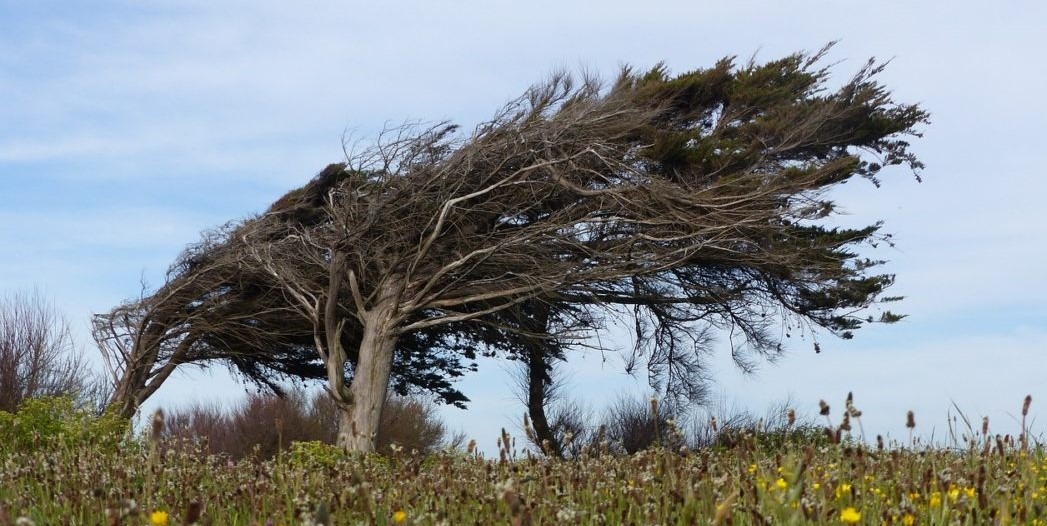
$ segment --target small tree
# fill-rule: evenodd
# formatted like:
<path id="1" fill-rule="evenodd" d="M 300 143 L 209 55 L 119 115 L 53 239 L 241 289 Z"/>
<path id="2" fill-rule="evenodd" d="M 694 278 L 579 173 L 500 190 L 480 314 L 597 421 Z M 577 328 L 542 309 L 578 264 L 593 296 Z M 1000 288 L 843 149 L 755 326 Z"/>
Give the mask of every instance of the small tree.
<path id="1" fill-rule="evenodd" d="M 91 397 L 93 385 L 81 352 L 76 349 L 67 321 L 37 291 L 31 294 L 17 293 L 0 297 L 0 411 L 15 412 L 23 401 L 30 398 L 68 396 L 88 405 L 92 403 Z"/>

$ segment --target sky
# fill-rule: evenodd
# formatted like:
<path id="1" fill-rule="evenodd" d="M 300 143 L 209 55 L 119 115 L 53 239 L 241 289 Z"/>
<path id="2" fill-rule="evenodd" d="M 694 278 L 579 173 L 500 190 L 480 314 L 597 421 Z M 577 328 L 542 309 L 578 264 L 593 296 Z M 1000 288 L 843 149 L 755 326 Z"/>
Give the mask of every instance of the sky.
<path id="1" fill-rule="evenodd" d="M 164 270 L 205 229 L 264 210 L 271 202 L 341 157 L 343 136 L 371 137 L 386 124 L 412 119 L 475 124 L 557 69 L 614 74 L 623 63 L 643 68 L 663 62 L 675 73 L 708 66 L 725 55 L 770 60 L 839 40 L 828 56 L 840 83 L 871 57 L 892 61 L 880 78 L 901 102 L 919 102 L 933 117 L 913 149 L 927 165 L 920 184 L 905 170 L 885 173 L 882 188 L 855 180 L 836 193 L 844 224 L 864 225 L 882 219 L 897 244 L 867 254 L 887 260 L 898 281 L 891 292 L 907 298 L 895 309 L 909 316 L 897 325 L 863 328 L 852 341 L 819 335 L 822 353 L 814 354 L 810 340 L 789 342 L 787 356 L 746 376 L 731 365 L 722 340 L 710 361 L 718 407 L 757 412 L 788 399 L 801 411 L 816 415 L 820 398 L 839 410 L 851 390 L 867 433 L 904 438 L 905 411 L 914 410 L 921 435 L 942 439 L 957 408 L 974 421 L 989 415 L 994 432 L 1017 433 L 1022 399 L 1031 394 L 1034 433 L 1047 431 L 1047 389 L 1042 379 L 1047 369 L 1047 282 L 1040 271 L 1047 256 L 1047 216 L 1040 205 L 1046 193 L 1040 127 L 1047 121 L 1045 3 L 1032 1 L 728 2 L 685 1 L 513 2 L 504 0 L 392 1 L 116 1 L 80 2 L 0 0 L 0 294 L 38 289 L 66 314 L 86 354 L 96 356 L 88 332 L 89 317 L 162 282 Z M 508 385 L 510 365 L 492 360 L 459 386 L 473 400 L 470 410 L 442 409 L 450 428 L 463 430 L 490 452 L 502 426 L 518 435 L 523 408 Z M 625 375 L 620 357 L 580 351 L 572 355 L 566 373 L 572 398 L 597 410 L 623 394 L 647 396 L 646 380 Z M 177 375 L 144 409 L 239 398 L 246 389 L 216 367 Z M 609 333 L 603 339 L 627 348 L 627 339 Z"/>

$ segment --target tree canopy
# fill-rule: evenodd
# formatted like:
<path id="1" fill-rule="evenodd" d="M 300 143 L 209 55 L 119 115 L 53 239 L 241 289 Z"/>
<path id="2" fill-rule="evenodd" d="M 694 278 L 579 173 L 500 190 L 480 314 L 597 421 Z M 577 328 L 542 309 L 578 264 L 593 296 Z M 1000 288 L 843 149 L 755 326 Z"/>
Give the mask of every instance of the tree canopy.
<path id="1" fill-rule="evenodd" d="M 852 229 L 833 227 L 831 188 L 857 177 L 877 183 L 882 168 L 903 164 L 915 172 L 922 167 L 906 141 L 928 117 L 917 105 L 897 104 L 875 79 L 883 66 L 871 61 L 840 87 L 830 90 L 822 51 L 759 64 L 724 59 L 710 68 L 672 76 L 663 65 L 642 73 L 626 68 L 610 83 L 562 74 L 536 86 L 468 134 L 452 124 L 408 125 L 385 131 L 374 144 L 347 150 L 347 162 L 328 167 L 306 186 L 279 199 L 264 215 L 234 225 L 202 254 L 222 254 L 217 288 L 208 284 L 187 296 L 179 315 L 186 318 L 212 298 L 210 290 L 235 291 L 209 309 L 218 327 L 201 322 L 199 342 L 248 371 L 255 366 L 288 373 L 293 364 L 314 363 L 286 354 L 282 363 L 270 344 L 257 342 L 256 329 L 285 327 L 265 336 L 321 360 L 330 394 L 342 410 L 338 443 L 350 449 L 370 450 L 390 380 L 422 384 L 462 370 L 458 358 L 483 345 L 511 353 L 544 341 L 549 353 L 601 326 L 601 316 L 628 308 L 636 330 L 635 356 L 647 362 L 653 381 L 674 397 L 697 397 L 703 385 L 701 354 L 713 329 L 739 336 L 732 349 L 743 367 L 749 355 L 775 355 L 781 346 L 771 329 L 782 324 L 807 324 L 847 337 L 870 320 L 864 309 L 884 298 L 894 276 L 876 273 L 878 261 L 861 258 L 855 247 L 885 239 L 878 224 Z M 276 318 L 244 316 L 243 332 L 228 330 L 229 313 L 218 307 L 232 304 L 251 313 L 275 313 Z M 195 283 L 198 273 L 188 270 L 178 275 Z M 280 336 L 292 326 L 302 340 Z M 156 331 L 168 332 L 174 324 L 163 321 Z M 887 310 L 878 321 L 898 319 Z"/>

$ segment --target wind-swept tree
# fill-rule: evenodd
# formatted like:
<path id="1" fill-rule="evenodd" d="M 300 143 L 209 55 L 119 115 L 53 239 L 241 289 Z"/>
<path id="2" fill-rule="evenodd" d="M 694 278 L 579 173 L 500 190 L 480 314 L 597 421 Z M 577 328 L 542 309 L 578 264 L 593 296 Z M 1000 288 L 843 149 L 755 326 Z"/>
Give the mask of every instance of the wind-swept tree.
<path id="1" fill-rule="evenodd" d="M 101 351 L 114 389 L 110 404 L 121 416 L 129 417 L 181 366 L 222 361 L 256 383 L 278 391 L 278 377 L 316 378 L 323 370 L 315 364 L 314 354 L 308 344 L 311 333 L 301 330 L 301 324 L 285 323 L 298 319 L 291 315 L 279 291 L 238 268 L 234 253 L 225 243 L 228 226 L 208 233 L 201 242 L 186 249 L 168 272 L 164 283 L 160 288 L 93 318 L 93 336 Z"/>
<path id="2" fill-rule="evenodd" d="M 163 286 L 93 318 L 93 335 L 105 361 L 113 390 L 109 405 L 128 418 L 180 367 L 188 365 L 208 366 L 219 362 L 263 389 L 282 394 L 281 380 L 305 380 L 325 378 L 325 369 L 316 352 L 316 338 L 323 338 L 323 327 L 314 326 L 294 309 L 285 292 L 269 275 L 251 266 L 241 241 L 243 233 L 261 228 L 280 230 L 286 225 L 309 226 L 323 218 L 322 199 L 329 188 L 328 172 L 323 172 L 307 186 L 289 192 L 263 215 L 228 224 L 205 233 L 201 241 L 186 248 L 168 271 Z M 469 400 L 453 386 L 454 379 L 476 368 L 471 361 L 482 346 L 474 342 L 488 328 L 443 326 L 409 335 L 399 340 L 391 389 L 402 396 L 415 392 L 427 392 L 446 403 L 462 406 Z M 360 333 L 349 330 L 341 333 L 344 348 L 356 348 Z M 326 274 L 298 277 L 326 283 Z"/>
<path id="3" fill-rule="evenodd" d="M 917 106 L 896 104 L 874 78 L 881 68 L 871 62 L 838 90 L 827 89 L 828 70 L 815 67 L 822 54 L 796 54 L 771 63 L 737 66 L 727 59 L 712 68 L 671 77 L 662 67 L 640 74 L 626 70 L 609 87 L 589 78 L 578 84 L 564 74 L 532 89 L 466 137 L 458 136 L 454 125 L 405 126 L 385 135 L 372 147 L 353 153 L 344 169 L 329 175 L 333 184 L 323 199 L 323 218 L 312 223 L 259 223 L 242 233 L 242 245 L 259 268 L 270 276 L 299 314 L 317 329 L 316 348 L 326 365 L 328 389 L 342 411 L 338 443 L 351 450 L 371 451 L 399 341 L 418 331 L 449 324 L 498 324 L 499 313 L 530 300 L 588 305 L 634 305 L 652 328 L 641 331 L 665 364 L 665 378 L 691 378 L 679 343 L 700 340 L 706 326 L 736 329 L 744 341 L 737 352 L 774 349 L 767 332 L 774 320 L 808 323 L 845 336 L 866 321 L 859 312 L 879 299 L 893 277 L 871 273 L 877 262 L 858 258 L 854 246 L 879 239 L 879 224 L 859 229 L 836 229 L 823 224 L 835 209 L 826 191 L 856 176 L 873 180 L 884 165 L 920 166 L 903 139 L 927 118 Z M 360 334 L 355 346 L 345 347 L 344 331 Z"/>

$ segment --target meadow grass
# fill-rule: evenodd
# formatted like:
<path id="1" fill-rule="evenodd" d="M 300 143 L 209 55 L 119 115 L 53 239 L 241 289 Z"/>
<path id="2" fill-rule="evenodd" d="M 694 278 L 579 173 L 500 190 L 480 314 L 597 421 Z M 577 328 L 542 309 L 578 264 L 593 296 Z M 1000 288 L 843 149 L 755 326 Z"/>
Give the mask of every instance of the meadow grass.
<path id="1" fill-rule="evenodd" d="M 389 456 L 346 455 L 326 444 L 303 442 L 272 459 L 237 459 L 205 454 L 202 445 L 157 443 L 145 438 L 116 441 L 83 435 L 74 441 L 30 433 L 18 447 L 0 447 L 0 524 L 128 524 L 213 524 L 218 525 L 383 524 L 672 524 L 1043 524 L 1047 502 L 1047 456 L 1042 448 L 1020 437 L 997 437 L 987 430 L 968 432 L 956 448 L 858 444 L 838 427 L 826 434 L 765 435 L 745 433 L 724 445 L 695 450 L 654 448 L 629 456 L 611 454 L 607 445 L 586 448 L 578 457 L 563 461 L 545 459 L 517 449 L 509 435 L 499 438 L 500 456 L 493 460 L 462 451 L 425 455 L 402 452 Z"/>

